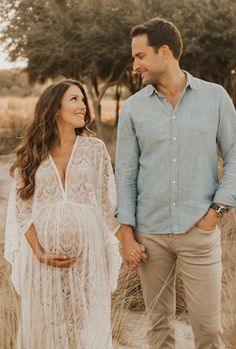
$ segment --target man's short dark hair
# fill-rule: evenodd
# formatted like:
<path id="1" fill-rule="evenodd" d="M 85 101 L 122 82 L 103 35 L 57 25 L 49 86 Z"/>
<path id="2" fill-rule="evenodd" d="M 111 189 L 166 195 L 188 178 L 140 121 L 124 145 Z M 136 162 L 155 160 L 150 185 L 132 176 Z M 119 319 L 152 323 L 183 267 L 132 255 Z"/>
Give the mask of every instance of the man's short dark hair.
<path id="1" fill-rule="evenodd" d="M 139 35 L 146 34 L 148 38 L 148 42 L 150 46 L 151 46 L 155 49 L 156 53 L 162 45 L 168 45 L 168 46 L 172 52 L 174 57 L 179 60 L 182 53 L 183 45 L 182 39 L 179 31 L 173 23 L 161 18 L 157 17 L 143 23 L 143 24 L 133 27 L 130 34 L 132 39 L 133 38 Z"/>

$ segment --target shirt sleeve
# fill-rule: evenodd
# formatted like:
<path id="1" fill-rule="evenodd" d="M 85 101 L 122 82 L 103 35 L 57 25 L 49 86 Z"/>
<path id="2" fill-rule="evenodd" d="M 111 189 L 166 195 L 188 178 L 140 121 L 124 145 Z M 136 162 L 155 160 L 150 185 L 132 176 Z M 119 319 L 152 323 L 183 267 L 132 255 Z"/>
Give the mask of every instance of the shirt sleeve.
<path id="1" fill-rule="evenodd" d="M 213 201 L 227 205 L 232 207 L 236 206 L 236 112 L 232 101 L 226 91 L 222 87 L 221 91 L 220 116 L 220 121 L 218 129 L 217 138 L 217 142 L 222 156 L 223 162 L 223 174 L 220 180 L 220 184 L 215 194 Z"/>
<path id="2" fill-rule="evenodd" d="M 139 160 L 140 152 L 138 142 L 135 131 L 135 129 L 131 115 L 127 109 L 126 105 L 124 105 L 119 118 L 116 153 L 116 174 L 117 196 L 118 203 L 117 216 L 120 223 L 129 225 L 135 227 L 136 225 L 136 211 L 137 189 L 137 179 L 139 167 Z"/>

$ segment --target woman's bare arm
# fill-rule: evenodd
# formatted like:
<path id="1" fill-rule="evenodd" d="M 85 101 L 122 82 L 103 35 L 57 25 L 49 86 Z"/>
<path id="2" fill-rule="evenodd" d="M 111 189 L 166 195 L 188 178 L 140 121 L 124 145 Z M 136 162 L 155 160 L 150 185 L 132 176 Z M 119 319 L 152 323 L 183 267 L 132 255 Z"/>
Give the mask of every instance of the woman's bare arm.
<path id="1" fill-rule="evenodd" d="M 40 263 L 48 265 L 53 267 L 66 268 L 70 267 L 71 266 L 75 263 L 76 259 L 75 257 L 73 258 L 67 258 L 67 256 L 60 255 L 54 254 L 49 254 L 45 253 L 45 252 L 40 244 L 36 233 L 35 227 L 32 223 L 29 228 L 25 234 L 25 236 L 35 255 L 39 261 Z"/>

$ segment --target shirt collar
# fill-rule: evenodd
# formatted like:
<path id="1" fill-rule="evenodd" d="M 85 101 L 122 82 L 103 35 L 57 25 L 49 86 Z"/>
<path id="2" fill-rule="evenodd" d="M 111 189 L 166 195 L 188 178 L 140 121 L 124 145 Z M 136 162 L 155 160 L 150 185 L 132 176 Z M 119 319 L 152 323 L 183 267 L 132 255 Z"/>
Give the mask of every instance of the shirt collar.
<path id="1" fill-rule="evenodd" d="M 196 80 L 191 74 L 184 70 L 182 70 L 186 75 L 187 79 L 186 86 L 186 88 L 189 87 L 194 90 L 198 89 L 197 88 L 197 85 Z M 152 96 L 150 95 L 156 94 L 160 97 L 163 98 L 163 95 L 158 91 L 156 89 L 153 84 L 152 86 L 151 84 L 145 87 L 145 91 L 147 95 L 148 96 Z"/>
<path id="2" fill-rule="evenodd" d="M 196 78 L 194 78 L 191 74 L 184 70 L 182 70 L 186 75 L 187 76 L 187 80 L 186 87 L 188 87 L 188 86 L 192 89 L 196 90 L 198 88 Z"/>

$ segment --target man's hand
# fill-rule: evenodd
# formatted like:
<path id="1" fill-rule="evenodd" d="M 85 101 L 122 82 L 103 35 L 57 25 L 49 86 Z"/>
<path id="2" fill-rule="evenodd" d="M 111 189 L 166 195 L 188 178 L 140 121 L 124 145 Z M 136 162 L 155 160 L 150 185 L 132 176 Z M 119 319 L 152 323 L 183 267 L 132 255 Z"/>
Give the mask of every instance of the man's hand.
<path id="1" fill-rule="evenodd" d="M 202 230 L 209 231 L 215 230 L 217 223 L 219 218 L 216 212 L 211 207 L 206 214 L 197 222 L 196 227 L 197 227 Z"/>
<path id="2" fill-rule="evenodd" d="M 138 267 L 141 262 L 145 262 L 148 258 L 145 252 L 145 247 L 134 239 L 133 233 L 133 229 L 131 226 L 125 225 L 121 225 L 121 227 L 117 235 L 121 243 L 122 247 L 122 251 L 123 257 L 129 269 L 133 271 L 137 271 Z"/>

